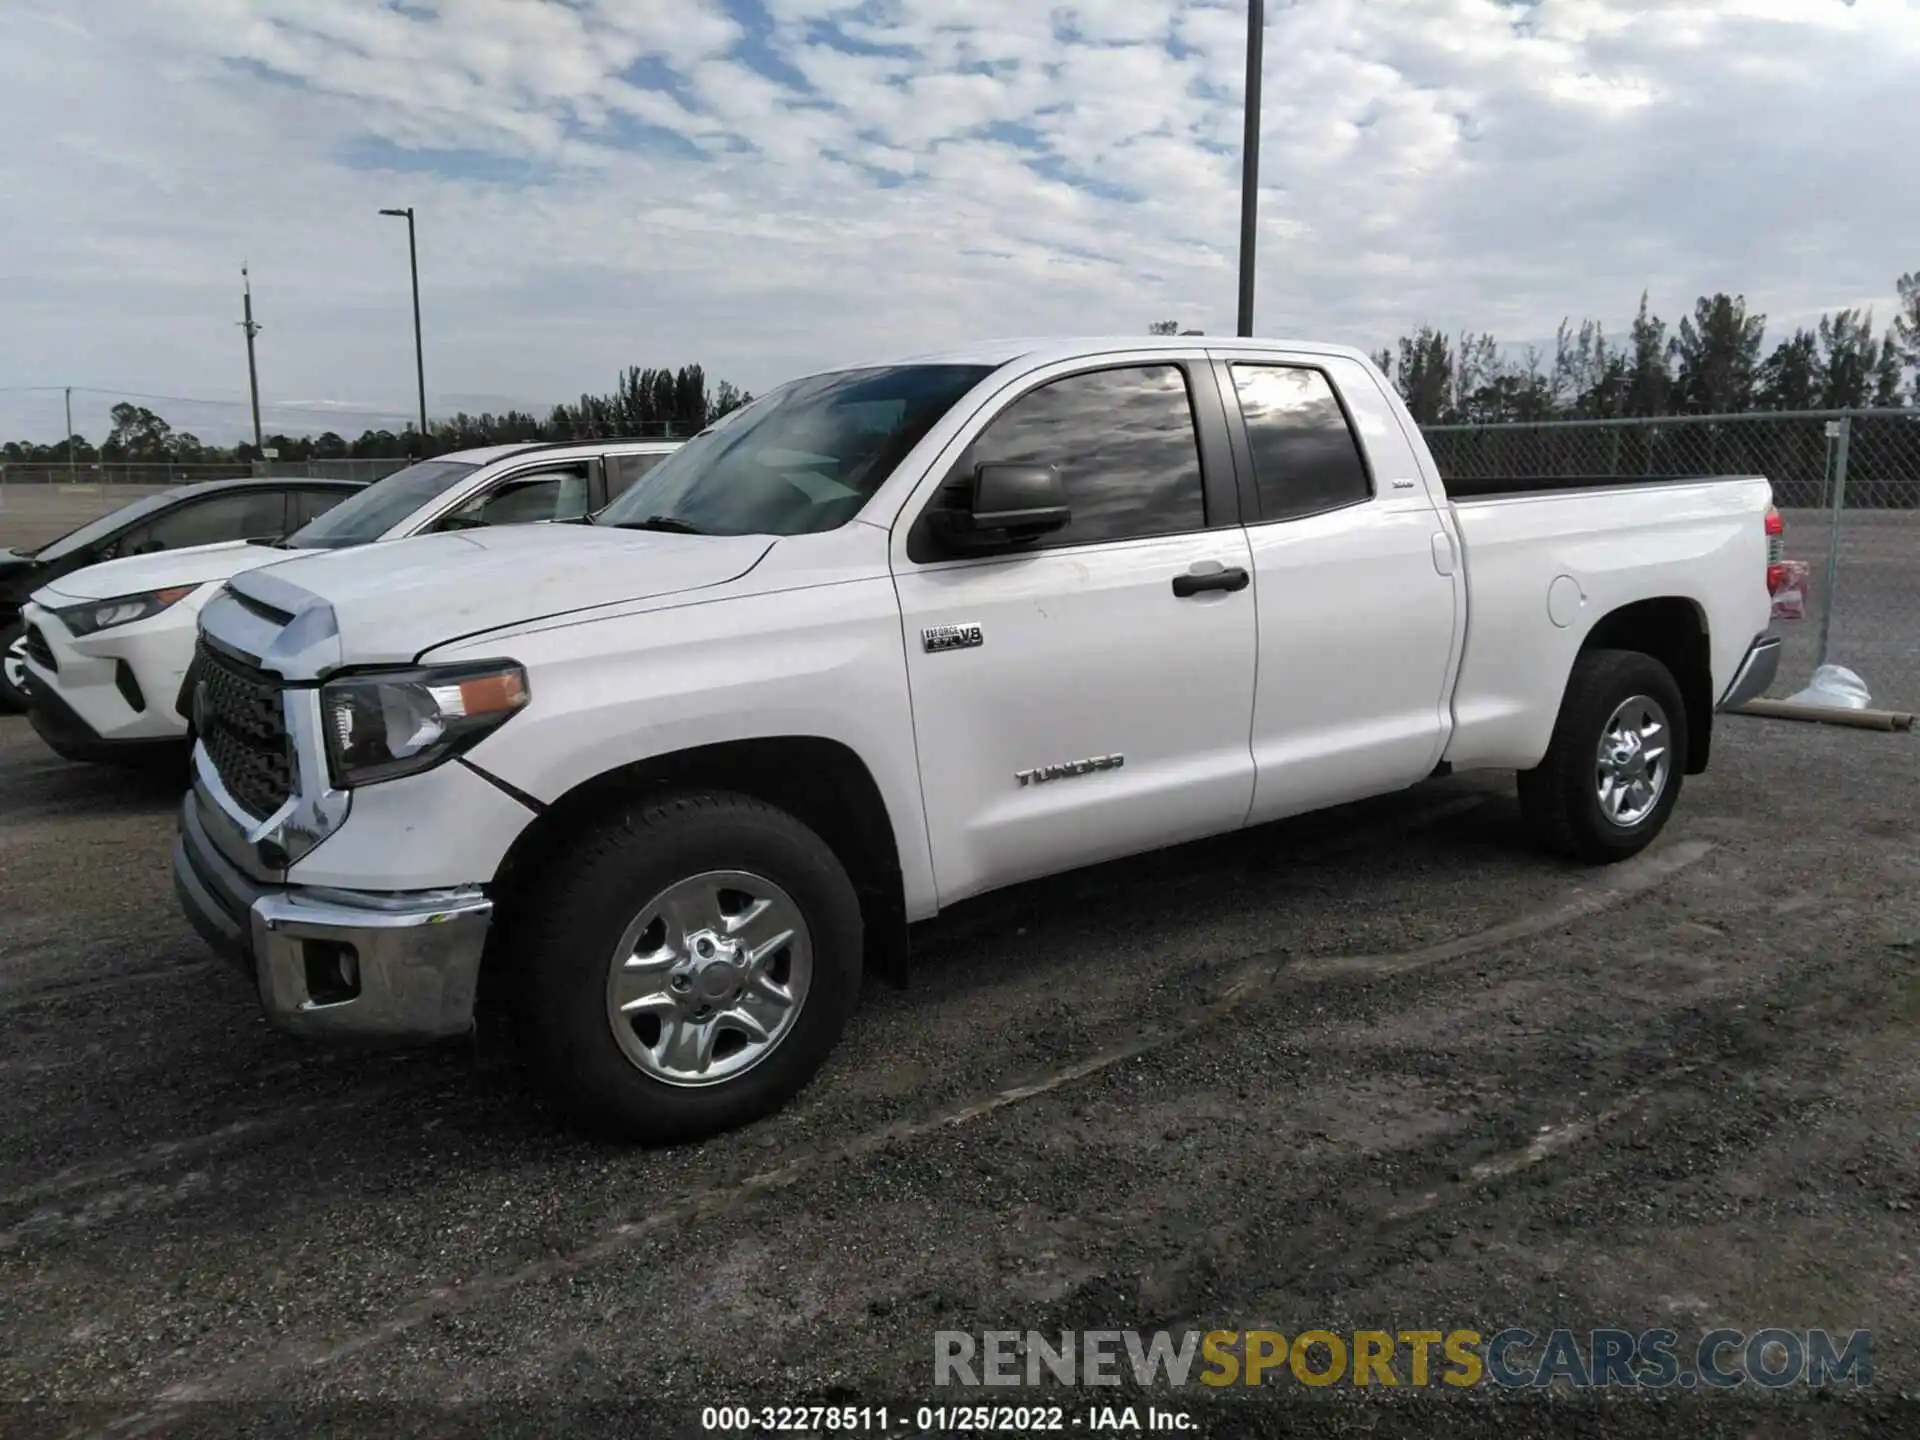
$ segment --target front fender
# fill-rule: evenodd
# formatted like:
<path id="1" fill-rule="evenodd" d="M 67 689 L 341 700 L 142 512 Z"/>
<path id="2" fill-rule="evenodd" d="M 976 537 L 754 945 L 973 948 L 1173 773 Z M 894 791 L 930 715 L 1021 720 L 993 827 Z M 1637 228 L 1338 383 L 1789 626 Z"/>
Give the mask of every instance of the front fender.
<path id="1" fill-rule="evenodd" d="M 468 753 L 471 764 L 540 803 L 549 805 L 608 772 L 716 743 L 783 737 L 811 737 L 841 743 L 867 765 L 886 808 L 900 861 L 907 912 L 917 918 L 936 907 L 931 858 L 921 802 L 910 697 L 897 601 L 889 577 L 872 578 L 646 610 L 469 642 L 433 651 L 432 662 L 509 656 L 527 668 L 532 699 L 527 709 Z"/>

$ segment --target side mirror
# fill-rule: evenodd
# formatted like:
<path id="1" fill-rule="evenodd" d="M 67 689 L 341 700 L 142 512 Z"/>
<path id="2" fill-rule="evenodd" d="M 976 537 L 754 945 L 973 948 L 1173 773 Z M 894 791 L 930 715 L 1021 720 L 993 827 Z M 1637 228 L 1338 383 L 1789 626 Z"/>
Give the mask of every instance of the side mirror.
<path id="1" fill-rule="evenodd" d="M 952 548 L 971 551 L 1005 548 L 1022 544 L 1065 528 L 1072 519 L 1064 488 L 1055 467 L 1042 465 L 987 463 L 977 466 L 970 480 L 958 488 L 957 503 L 932 512 L 937 538 Z"/>

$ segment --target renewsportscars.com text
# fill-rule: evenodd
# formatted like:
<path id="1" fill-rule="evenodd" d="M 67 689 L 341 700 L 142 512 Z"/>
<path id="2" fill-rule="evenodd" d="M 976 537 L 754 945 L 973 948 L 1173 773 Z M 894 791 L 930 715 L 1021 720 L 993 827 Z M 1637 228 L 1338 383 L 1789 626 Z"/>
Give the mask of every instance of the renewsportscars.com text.
<path id="1" fill-rule="evenodd" d="M 1136 1385 L 1173 1387 L 1295 1383 L 1311 1386 L 1447 1387 L 1708 1389 L 1848 1385 L 1872 1385 L 1871 1332 L 1857 1330 L 1839 1338 L 1827 1331 L 1768 1327 L 1750 1331 L 1716 1329 L 1689 1340 L 1671 1329 L 1501 1330 L 1488 1335 L 1476 1330 L 1306 1330 L 1290 1335 L 1274 1330 L 1018 1332 L 935 1332 L 934 1381 L 938 1386 Z"/>

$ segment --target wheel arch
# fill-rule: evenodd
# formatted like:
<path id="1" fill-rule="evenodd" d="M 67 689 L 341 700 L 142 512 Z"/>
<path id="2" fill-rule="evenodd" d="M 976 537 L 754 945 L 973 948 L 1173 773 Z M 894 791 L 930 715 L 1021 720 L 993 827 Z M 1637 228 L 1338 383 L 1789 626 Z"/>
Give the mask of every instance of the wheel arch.
<path id="1" fill-rule="evenodd" d="M 1673 675 L 1683 700 L 1687 738 L 1686 775 L 1700 774 L 1708 767 L 1714 704 L 1710 628 L 1703 606 L 1691 597 L 1675 595 L 1643 599 L 1619 607 L 1600 618 L 1583 637 L 1580 653 L 1598 649 L 1632 650 L 1659 660 Z"/>
<path id="2" fill-rule="evenodd" d="M 897 984 L 905 982 L 907 949 L 904 890 L 894 822 L 876 779 L 858 754 L 842 742 L 817 736 L 788 735 L 725 741 L 666 753 L 604 771 L 582 782 L 550 804 L 513 841 L 490 888 L 498 905 L 507 912 L 571 838 L 636 800 L 677 790 L 715 790 L 747 795 L 787 812 L 821 837 L 846 868 L 861 902 L 868 968 Z"/>

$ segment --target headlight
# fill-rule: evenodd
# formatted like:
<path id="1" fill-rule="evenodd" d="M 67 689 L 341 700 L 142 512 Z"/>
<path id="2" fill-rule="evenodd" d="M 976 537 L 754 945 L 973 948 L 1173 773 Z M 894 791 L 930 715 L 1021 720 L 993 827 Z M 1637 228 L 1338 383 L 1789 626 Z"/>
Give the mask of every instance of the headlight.
<path id="1" fill-rule="evenodd" d="M 135 595 L 59 608 L 49 607 L 75 636 L 83 636 L 157 615 L 194 592 L 199 586 L 188 585 Z"/>
<path id="2" fill-rule="evenodd" d="M 525 669 L 510 662 L 482 662 L 478 664 L 376 672 L 338 677 L 321 686 L 321 703 L 330 768 L 335 786 L 345 789 L 424 771 L 466 750 L 527 705 L 529 693 Z"/>

